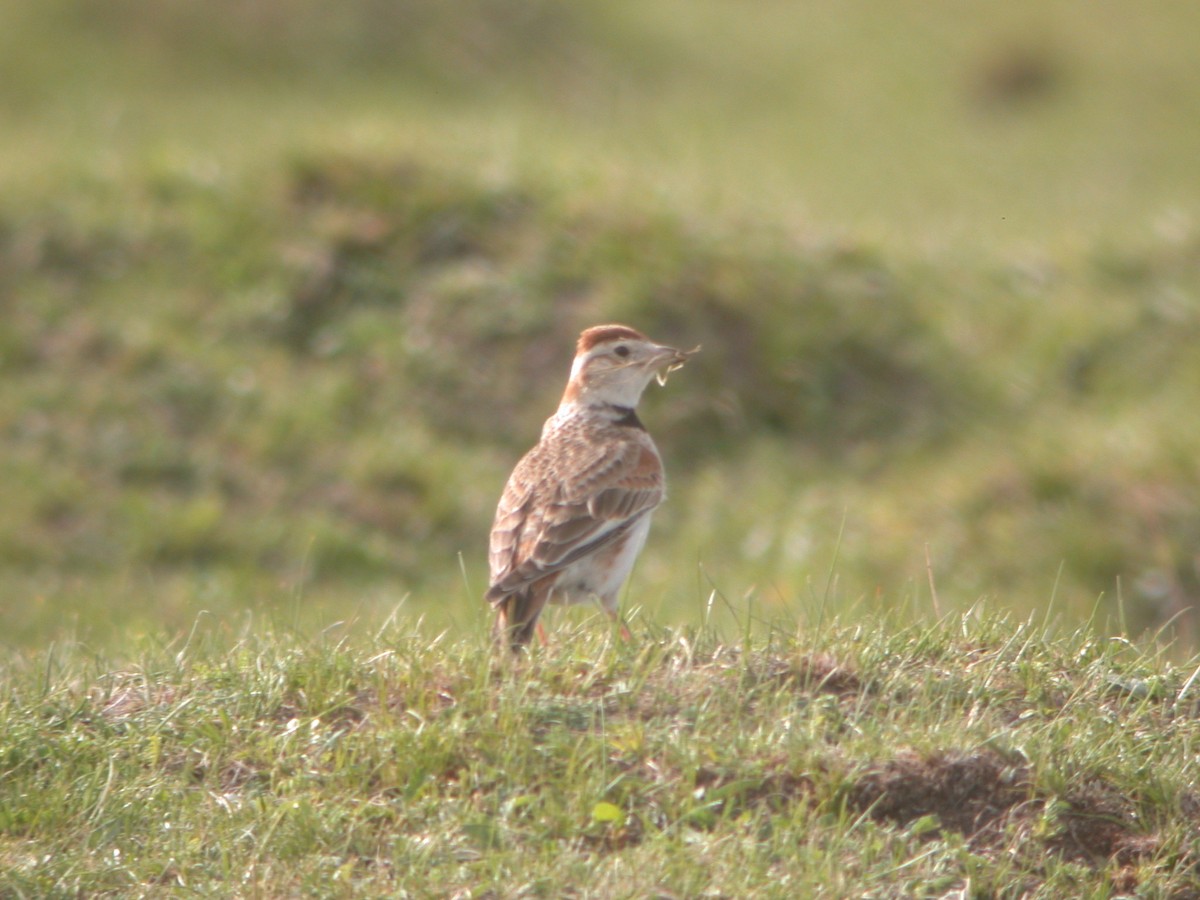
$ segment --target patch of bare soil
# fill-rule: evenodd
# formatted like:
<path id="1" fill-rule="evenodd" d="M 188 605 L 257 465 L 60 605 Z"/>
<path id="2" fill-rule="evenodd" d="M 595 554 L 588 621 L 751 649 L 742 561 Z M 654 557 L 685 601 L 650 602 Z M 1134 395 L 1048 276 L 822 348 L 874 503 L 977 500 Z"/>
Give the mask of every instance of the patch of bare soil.
<path id="1" fill-rule="evenodd" d="M 1050 842 L 1051 846 L 1068 856 L 1084 859 L 1112 858 L 1123 864 L 1128 864 L 1157 851 L 1157 842 L 1153 835 L 1135 833 L 1136 819 L 1131 800 L 1097 778 L 1084 782 L 1067 794 L 1065 808 L 1058 818 L 1061 827 L 1059 835 Z"/>
<path id="2" fill-rule="evenodd" d="M 1034 789 L 1027 766 L 1009 762 L 993 751 L 951 752 L 926 756 L 910 753 L 869 767 L 850 788 L 850 806 L 876 819 L 905 825 L 926 816 L 936 816 L 939 827 L 930 831 L 931 836 L 947 830 L 964 835 L 977 852 L 1038 852 L 1039 847 L 1076 862 L 1098 866 L 1114 865 L 1114 883 L 1121 891 L 1134 891 L 1138 884 L 1138 867 L 1163 853 L 1162 838 L 1138 818 L 1134 799 L 1099 778 L 1084 780 L 1049 807 L 1052 799 Z M 1181 811 L 1200 825 L 1200 816 L 1189 815 L 1190 798 L 1181 799 Z M 1172 900 L 1200 900 L 1200 896 L 1184 892 L 1172 896 Z M 1173 865 L 1196 867 L 1200 860 L 1176 859 Z M 1054 822 L 1044 822 L 1048 809 L 1053 811 Z"/>
<path id="3" fill-rule="evenodd" d="M 1010 764 L 992 750 L 971 753 L 946 753 L 928 757 L 906 754 L 872 767 L 857 780 L 850 793 L 850 803 L 855 810 L 868 811 L 873 818 L 904 824 L 934 814 L 942 827 L 973 838 L 980 838 L 999 831 L 1006 817 L 1032 800 L 1028 772 L 1024 766 Z"/>

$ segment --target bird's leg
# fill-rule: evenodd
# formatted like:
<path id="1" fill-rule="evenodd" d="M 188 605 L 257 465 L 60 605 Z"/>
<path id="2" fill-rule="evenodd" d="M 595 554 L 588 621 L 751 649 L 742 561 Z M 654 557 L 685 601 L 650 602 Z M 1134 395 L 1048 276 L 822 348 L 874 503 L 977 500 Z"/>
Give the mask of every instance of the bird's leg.
<path id="1" fill-rule="evenodd" d="M 542 647 L 547 647 L 548 642 L 543 624 L 539 619 L 536 625 L 536 633 Z"/>
<path id="2" fill-rule="evenodd" d="M 633 640 L 633 636 L 620 616 L 618 607 L 611 607 L 605 603 L 601 603 L 601 607 L 614 623 L 618 625 L 621 638 L 625 641 L 630 642 Z"/>

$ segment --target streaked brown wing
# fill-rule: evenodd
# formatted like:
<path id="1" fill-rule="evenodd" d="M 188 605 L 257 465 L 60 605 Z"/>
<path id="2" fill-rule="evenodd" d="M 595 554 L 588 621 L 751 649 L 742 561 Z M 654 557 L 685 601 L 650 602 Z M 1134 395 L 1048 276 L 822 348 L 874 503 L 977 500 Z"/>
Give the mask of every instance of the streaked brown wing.
<path id="1" fill-rule="evenodd" d="M 572 461 L 573 476 L 564 478 L 544 469 L 551 477 L 531 483 L 529 478 L 539 461 L 532 453 L 516 468 L 502 497 L 491 536 L 490 549 L 491 586 L 486 597 L 493 603 L 512 593 L 587 556 L 624 534 L 640 517 L 656 507 L 663 499 L 663 478 L 660 460 L 652 448 L 633 440 L 614 448 L 594 447 L 585 459 Z"/>
<path id="2" fill-rule="evenodd" d="M 490 535 L 489 552 L 490 582 L 494 584 L 511 570 L 516 562 L 532 499 L 532 490 L 514 482 L 518 473 L 514 472 L 500 500 Z"/>

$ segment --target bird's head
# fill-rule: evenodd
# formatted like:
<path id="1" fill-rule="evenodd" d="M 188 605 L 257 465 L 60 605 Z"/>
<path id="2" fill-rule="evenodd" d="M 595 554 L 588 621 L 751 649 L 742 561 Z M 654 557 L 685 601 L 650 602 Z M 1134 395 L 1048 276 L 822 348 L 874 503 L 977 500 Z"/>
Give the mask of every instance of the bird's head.
<path id="1" fill-rule="evenodd" d="M 657 376 L 663 384 L 668 373 L 682 366 L 695 350 L 687 352 L 655 343 L 635 329 L 621 325 L 601 325 L 584 330 L 579 338 L 570 378 L 563 400 L 563 404 L 609 405 L 634 408 L 651 379 Z"/>

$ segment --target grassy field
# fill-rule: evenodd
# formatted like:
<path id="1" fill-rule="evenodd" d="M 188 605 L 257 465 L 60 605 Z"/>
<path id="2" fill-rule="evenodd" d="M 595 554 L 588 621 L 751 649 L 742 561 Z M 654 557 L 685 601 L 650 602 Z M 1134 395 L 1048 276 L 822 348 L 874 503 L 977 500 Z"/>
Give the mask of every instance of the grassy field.
<path id="1" fill-rule="evenodd" d="M 1200 427 L 1191 412 L 1200 381 L 1195 339 L 1200 328 L 1200 177 L 1193 166 L 1200 139 L 1200 64 L 1191 49 L 1195 13 L 1165 5 L 1136 15 L 1116 6 L 1017 3 L 987 19 L 935 4 L 887 29 L 870 3 L 832 17 L 775 3 L 733 28 L 724 3 L 581 6 L 476 2 L 453 16 L 433 5 L 344 4 L 336 14 L 304 0 L 200 11 L 185 3 L 91 6 L 61 0 L 10 4 L 0 14 L 6 127 L 0 139 L 0 300 L 3 304 L 0 553 L 12 609 L 4 640 L 35 649 L 51 637 L 112 648 L 131 633 L 183 632 L 204 609 L 237 634 L 245 611 L 312 629 L 355 614 L 379 621 L 401 600 L 438 627 L 467 628 L 478 618 L 486 527 L 504 475 L 553 407 L 580 327 L 615 318 L 705 352 L 647 406 L 673 485 L 630 599 L 659 622 L 696 625 L 710 587 L 739 600 L 738 613 L 787 612 L 832 571 L 847 615 L 897 606 L 935 616 L 986 597 L 1020 613 L 1045 609 L 1119 633 L 1157 632 L 1194 647 Z"/>
<path id="2" fill-rule="evenodd" d="M 978 613 L 936 625 L 806 623 L 794 632 L 722 642 L 712 631 L 636 627 L 636 642 L 616 645 L 595 629 L 571 629 L 518 665 L 496 665 L 481 634 L 453 642 L 392 622 L 368 639 L 348 641 L 340 630 L 304 640 L 252 628 L 233 646 L 205 625 L 171 645 L 141 644 L 130 664 L 115 671 L 73 652 L 49 652 L 40 665 L 8 670 L 0 703 L 5 804 L 0 809 L 0 871 L 5 897 L 135 895 L 561 897 L 1200 897 L 1200 796 L 1196 793 L 1197 675 L 1129 645 Z"/>
<path id="3" fill-rule="evenodd" d="M 0 7 L 0 557 L 5 652 L 0 713 L 0 896 L 241 892 L 247 895 L 401 892 L 470 896 L 748 896 L 1197 896 L 1194 700 L 1200 578 L 1200 353 L 1200 6 L 1022 1 L 983 11 L 940 0 L 903 13 L 874 1 L 826 10 L 767 0 L 750 15 L 717 0 L 636 4 L 353 2 L 157 3 L 16 0 Z M 613 319 L 703 353 L 645 401 L 644 417 L 666 457 L 671 489 L 627 595 L 636 644 L 610 647 L 603 617 L 582 609 L 549 616 L 553 644 L 514 674 L 497 670 L 483 648 L 486 529 L 505 476 L 556 403 L 579 329 Z"/>

